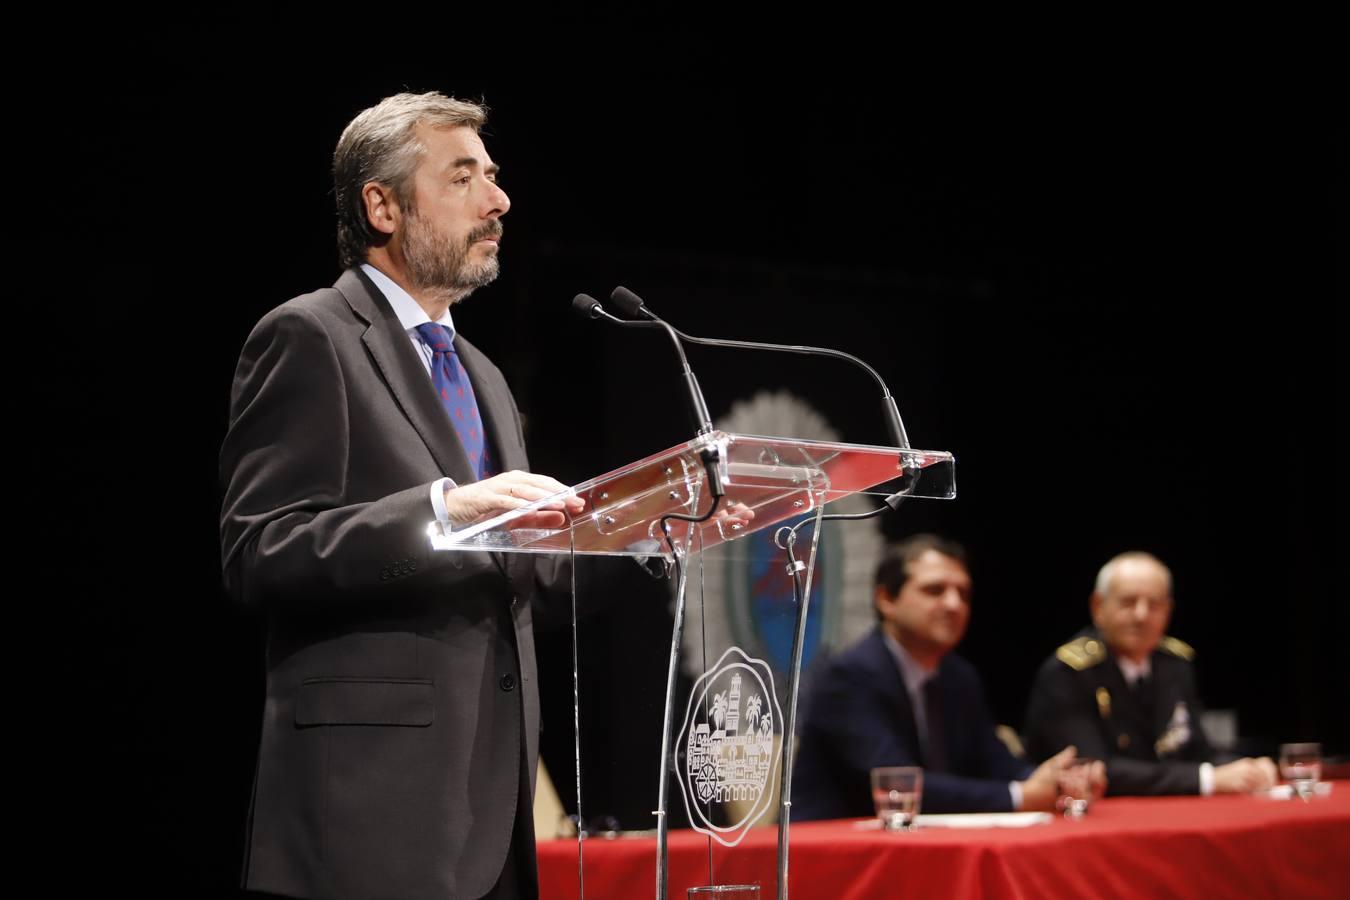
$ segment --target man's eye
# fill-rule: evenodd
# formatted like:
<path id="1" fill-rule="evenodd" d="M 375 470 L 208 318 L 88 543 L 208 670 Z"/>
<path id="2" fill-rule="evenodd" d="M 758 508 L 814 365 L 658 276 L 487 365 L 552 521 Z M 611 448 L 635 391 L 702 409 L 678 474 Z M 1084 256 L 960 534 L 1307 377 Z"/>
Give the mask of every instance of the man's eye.
<path id="1" fill-rule="evenodd" d="M 458 184 L 465 185 L 469 184 L 471 180 L 471 176 L 467 175 L 459 177 L 455 179 L 455 183 Z"/>

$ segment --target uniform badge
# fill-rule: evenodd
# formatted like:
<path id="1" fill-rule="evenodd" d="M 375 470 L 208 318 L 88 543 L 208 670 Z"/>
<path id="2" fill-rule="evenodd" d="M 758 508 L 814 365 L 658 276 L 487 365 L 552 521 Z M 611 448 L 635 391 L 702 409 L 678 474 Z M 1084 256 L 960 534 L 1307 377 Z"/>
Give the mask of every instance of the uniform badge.
<path id="1" fill-rule="evenodd" d="M 1188 709 L 1185 702 L 1179 701 L 1175 707 L 1164 734 L 1155 743 L 1155 752 L 1159 758 L 1178 752 L 1190 739 L 1191 735 L 1190 717 Z"/>
<path id="2" fill-rule="evenodd" d="M 1102 719 L 1109 719 L 1111 716 L 1111 699 L 1109 691 L 1104 687 L 1098 687 L 1095 692 L 1095 696 L 1099 713 Z"/>

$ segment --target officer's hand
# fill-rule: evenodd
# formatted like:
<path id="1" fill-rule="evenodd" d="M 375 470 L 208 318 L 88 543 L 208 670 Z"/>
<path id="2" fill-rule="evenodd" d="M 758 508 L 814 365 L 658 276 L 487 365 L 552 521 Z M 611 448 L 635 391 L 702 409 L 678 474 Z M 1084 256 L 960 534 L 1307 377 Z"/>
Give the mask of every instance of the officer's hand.
<path id="1" fill-rule="evenodd" d="M 1252 761 L 1262 770 L 1264 778 L 1264 789 L 1268 789 L 1276 785 L 1279 781 L 1279 776 L 1278 769 L 1274 761 L 1268 757 L 1260 757 Z"/>
<path id="2" fill-rule="evenodd" d="M 1249 793 L 1254 791 L 1270 789 L 1276 782 L 1276 771 L 1273 763 L 1268 757 L 1259 759 L 1243 758 L 1214 768 L 1214 793 Z"/>
<path id="3" fill-rule="evenodd" d="M 513 470 L 484 480 L 449 489 L 444 493 L 446 509 L 452 524 L 457 527 L 480 521 L 527 505 L 532 502 L 567 489 L 567 486 L 547 476 Z M 511 528 L 558 529 L 565 524 L 564 510 L 574 516 L 584 509 L 584 500 L 573 495 L 559 499 L 510 523 Z"/>
<path id="4" fill-rule="evenodd" d="M 1059 787 L 1061 772 L 1076 756 L 1076 748 L 1071 745 L 1046 760 L 1034 771 L 1030 777 L 1021 783 L 1022 795 L 1022 810 L 1053 810 L 1060 795 Z"/>
<path id="5" fill-rule="evenodd" d="M 1097 760 L 1091 764 L 1089 771 L 1089 783 L 1092 793 L 1093 800 L 1100 800 L 1104 795 L 1108 784 L 1105 761 Z"/>

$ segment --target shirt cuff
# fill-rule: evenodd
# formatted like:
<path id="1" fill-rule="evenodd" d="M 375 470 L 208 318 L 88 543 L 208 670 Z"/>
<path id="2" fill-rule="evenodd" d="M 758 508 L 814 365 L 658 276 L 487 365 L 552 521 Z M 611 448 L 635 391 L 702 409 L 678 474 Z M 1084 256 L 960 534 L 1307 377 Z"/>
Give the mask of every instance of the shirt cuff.
<path id="1" fill-rule="evenodd" d="M 459 487 L 452 478 L 444 477 L 432 483 L 430 491 L 430 498 L 437 520 L 447 531 L 451 530 L 451 524 L 445 502 L 444 495 L 446 491 Z"/>
<path id="2" fill-rule="evenodd" d="M 1208 762 L 1200 763 L 1199 770 L 1199 779 L 1200 793 L 1203 797 L 1213 795 L 1215 783 L 1214 766 Z"/>
<path id="3" fill-rule="evenodd" d="M 1021 784 L 1015 781 L 1009 783 L 1009 789 L 1013 811 L 1020 811 L 1022 807 L 1023 797 Z"/>

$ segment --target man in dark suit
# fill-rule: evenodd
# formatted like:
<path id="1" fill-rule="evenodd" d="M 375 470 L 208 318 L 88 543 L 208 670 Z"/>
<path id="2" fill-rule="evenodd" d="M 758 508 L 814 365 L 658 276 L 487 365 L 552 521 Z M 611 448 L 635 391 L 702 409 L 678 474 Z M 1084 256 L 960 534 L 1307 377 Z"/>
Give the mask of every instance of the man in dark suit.
<path id="1" fill-rule="evenodd" d="M 1165 634 L 1173 606 L 1171 572 L 1158 559 L 1146 553 L 1132 552 L 1113 557 L 1100 571 L 1090 604 L 1093 626 L 1059 648 L 1040 668 L 1030 696 L 1026 725 L 1025 743 L 1031 758 L 1041 758 L 1068 741 L 1084 755 L 1108 761 L 1109 794 L 1202 794 L 1252 791 L 1273 786 L 1277 770 L 1269 758 L 1237 760 L 1221 765 L 1200 726 L 1201 707 L 1192 666 L 1193 648 Z"/>
<path id="2" fill-rule="evenodd" d="M 951 652 L 962 639 L 969 621 L 971 582 L 961 545 L 932 535 L 917 535 L 889 548 L 877 570 L 873 597 L 880 625 L 862 641 L 830 660 L 813 684 L 804 717 L 794 771 L 793 818 L 805 820 L 873 815 L 869 771 L 880 766 L 921 766 L 924 770 L 922 811 L 931 813 L 1052 809 L 1058 797 L 1058 776 L 1075 754 L 1071 747 L 1034 769 L 1014 756 L 997 736 L 978 675 L 971 664 Z"/>
<path id="3" fill-rule="evenodd" d="M 530 609 L 540 572 L 528 554 L 431 553 L 427 529 L 459 527 L 565 490 L 553 479 L 528 473 L 519 415 L 502 373 L 453 329 L 449 307 L 495 277 L 502 218 L 510 206 L 479 134 L 482 108 L 434 94 L 393 96 L 357 116 L 344 131 L 333 159 L 340 248 L 346 270 L 333 287 L 295 298 L 265 315 L 241 353 L 232 391 L 229 431 L 220 455 L 225 494 L 221 528 L 224 577 L 231 594 L 266 617 L 266 699 L 247 838 L 244 883 L 249 890 L 289 896 L 434 898 L 521 897 L 536 894 L 530 797 L 538 750 L 539 706 Z M 521 521 L 524 526 L 559 527 L 582 503 L 569 495 Z"/>

